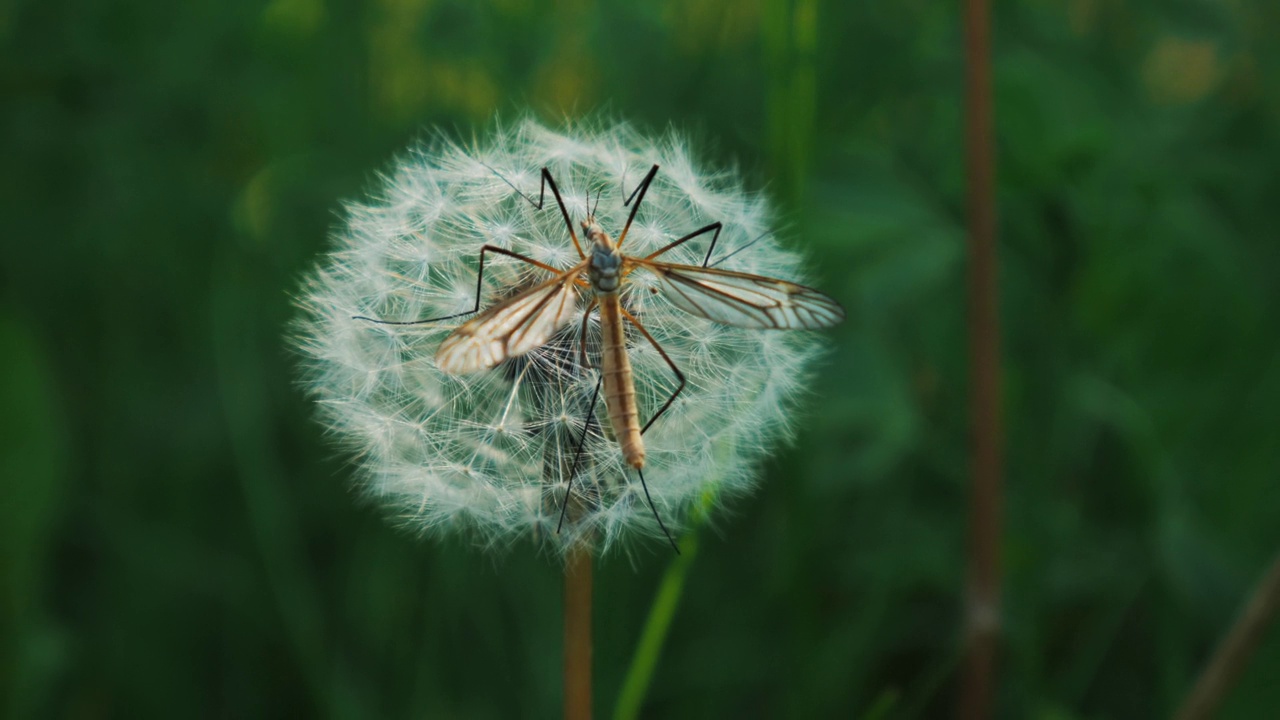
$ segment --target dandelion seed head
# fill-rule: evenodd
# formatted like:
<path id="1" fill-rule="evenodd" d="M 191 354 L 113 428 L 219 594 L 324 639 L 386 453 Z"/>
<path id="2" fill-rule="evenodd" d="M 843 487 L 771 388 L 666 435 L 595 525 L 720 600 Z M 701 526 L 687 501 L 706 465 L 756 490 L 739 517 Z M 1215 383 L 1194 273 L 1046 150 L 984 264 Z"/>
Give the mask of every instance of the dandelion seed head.
<path id="1" fill-rule="evenodd" d="M 744 190 L 734 171 L 711 171 L 694 160 L 678 133 L 651 140 L 624 124 L 575 125 L 560 130 L 525 121 L 496 128 L 490 139 L 463 146 L 440 136 L 406 153 L 378 181 L 373 198 L 349 204 L 329 253 L 310 274 L 300 295 L 296 342 L 304 357 L 304 380 L 331 435 L 352 452 L 366 494 L 387 505 L 399 522 L 424 534 L 468 529 L 482 546 L 497 548 L 528 537 L 557 553 L 584 541 L 606 550 L 627 536 L 662 537 L 635 473 L 623 460 L 602 397 L 587 421 L 598 374 L 581 366 L 579 341 L 589 290 L 580 291 L 576 316 L 542 347 L 490 369 L 460 376 L 444 373 L 433 359 L 441 342 L 468 317 L 422 325 L 385 325 L 352 318 L 358 316 L 400 321 L 455 315 L 475 308 L 479 250 L 486 242 L 561 269 L 580 261 L 549 188 L 540 211 L 519 193 L 537 199 L 543 166 L 554 176 L 575 227 L 593 209 L 600 224 L 617 239 L 631 209 L 623 203 L 655 163 L 660 166 L 621 250 L 640 258 L 713 221 L 724 223 L 711 263 L 719 267 L 803 282 L 800 258 L 778 244 L 767 199 Z M 789 419 L 821 341 L 813 333 L 764 331 L 728 327 L 685 312 L 664 297 L 653 274 L 639 269 L 625 279 L 622 299 L 685 374 L 688 385 L 664 415 L 645 433 L 645 477 L 654 506 L 674 533 L 708 490 L 723 498 L 750 490 L 757 462 L 789 429 Z M 628 327 L 627 343 L 642 422 L 660 408 L 678 385 L 665 360 L 639 333 Z M 488 254 L 479 296 L 482 310 L 548 278 L 549 272 L 498 254 Z M 701 265 L 711 239 L 710 232 L 663 255 L 663 261 Z M 585 429 L 568 522 L 556 532 L 575 451 Z M 585 318 L 588 353 L 596 362 L 600 340 L 598 313 Z"/>

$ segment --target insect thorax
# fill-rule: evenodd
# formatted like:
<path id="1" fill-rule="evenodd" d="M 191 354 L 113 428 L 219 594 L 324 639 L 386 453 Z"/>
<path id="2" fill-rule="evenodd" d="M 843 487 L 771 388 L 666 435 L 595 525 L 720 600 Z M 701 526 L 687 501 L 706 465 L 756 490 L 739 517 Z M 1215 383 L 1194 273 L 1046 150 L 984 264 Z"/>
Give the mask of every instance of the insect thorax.
<path id="1" fill-rule="evenodd" d="M 620 270 L 622 262 L 622 256 L 614 247 L 608 236 L 601 232 L 597 235 L 592 234 L 591 256 L 588 271 L 588 275 L 594 290 L 598 293 L 606 294 L 617 293 L 620 282 Z"/>

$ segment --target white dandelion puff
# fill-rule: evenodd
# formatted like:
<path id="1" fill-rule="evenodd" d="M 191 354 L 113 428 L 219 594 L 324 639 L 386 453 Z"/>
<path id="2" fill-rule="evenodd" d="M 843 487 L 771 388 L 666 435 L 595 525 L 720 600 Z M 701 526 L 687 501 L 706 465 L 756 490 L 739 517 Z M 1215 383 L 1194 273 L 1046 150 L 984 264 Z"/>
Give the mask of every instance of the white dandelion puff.
<path id="1" fill-rule="evenodd" d="M 626 535 L 657 536 L 678 530 L 692 505 L 708 494 L 727 497 L 751 489 L 758 460 L 783 434 L 820 342 L 813 333 L 774 330 L 823 328 L 844 318 L 834 301 L 802 285 L 801 260 L 773 237 L 767 201 L 744 191 L 735 172 L 702 170 L 675 133 L 654 142 L 623 124 L 553 130 L 528 120 L 465 147 L 439 137 L 403 156 L 382 180 L 376 198 L 349 206 L 334 247 L 309 277 L 299 301 L 304 313 L 295 332 L 305 360 L 305 382 L 331 432 L 355 456 L 367 492 L 392 507 L 404 524 L 424 533 L 467 528 L 486 546 L 502 546 L 526 536 L 559 551 L 587 542 L 603 551 Z M 648 331 L 661 351 L 631 322 L 622 335 L 640 424 L 667 407 L 641 437 L 615 420 L 622 392 L 600 379 L 611 372 L 601 312 L 610 297 Z M 598 272 L 608 252 L 622 253 L 616 296 Z M 647 257 L 692 234 L 696 235 L 651 260 Z M 679 386 L 673 363 L 686 382 L 667 406 Z M 523 326 L 505 329 L 517 314 Z M 568 521 L 560 524 L 568 495 Z"/>

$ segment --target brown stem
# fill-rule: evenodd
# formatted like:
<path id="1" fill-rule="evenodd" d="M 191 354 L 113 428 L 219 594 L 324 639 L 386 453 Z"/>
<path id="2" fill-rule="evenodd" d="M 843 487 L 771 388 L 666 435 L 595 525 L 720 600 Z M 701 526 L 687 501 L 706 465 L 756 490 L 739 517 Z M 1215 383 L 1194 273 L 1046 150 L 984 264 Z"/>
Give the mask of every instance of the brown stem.
<path id="1" fill-rule="evenodd" d="M 592 707 L 592 617 L 592 557 L 590 547 L 585 544 L 579 544 L 570 551 L 565 569 L 564 630 L 564 704 L 566 720 L 590 720 Z"/>
<path id="2" fill-rule="evenodd" d="M 975 719 L 991 717 L 997 647 L 1000 630 L 1000 538 L 1002 469 L 1001 460 L 1002 426 L 1000 408 L 1000 337 L 996 259 L 995 168 L 990 57 L 990 13 L 988 0 L 966 0 L 964 14 L 967 195 L 969 228 L 969 261 L 968 266 L 972 450 L 971 467 L 972 485 L 965 629 L 966 654 L 958 709 L 960 718 Z"/>
<path id="3" fill-rule="evenodd" d="M 1242 673 L 1268 627 L 1280 610 L 1280 555 L 1277 555 L 1228 633 L 1218 646 L 1177 715 L 1177 720 L 1200 720 L 1215 716 L 1232 685 Z"/>

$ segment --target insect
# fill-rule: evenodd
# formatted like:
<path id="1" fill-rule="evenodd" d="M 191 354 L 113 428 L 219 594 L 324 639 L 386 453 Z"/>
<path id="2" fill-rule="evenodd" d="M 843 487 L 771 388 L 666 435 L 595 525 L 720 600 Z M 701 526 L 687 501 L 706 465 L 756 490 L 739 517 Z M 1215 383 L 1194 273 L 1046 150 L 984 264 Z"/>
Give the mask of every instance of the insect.
<path id="1" fill-rule="evenodd" d="M 389 321 L 360 316 L 354 318 L 382 324 L 411 325 L 439 322 L 480 313 L 454 330 L 440 345 L 434 358 L 442 370 L 453 375 L 482 371 L 541 347 L 577 313 L 579 290 L 593 291 L 584 312 L 580 348 L 582 366 L 598 370 L 599 375 L 569 478 L 560 518 L 562 527 L 578 462 L 595 407 L 602 390 L 610 423 L 626 464 L 635 469 L 654 517 L 674 548 L 675 544 L 652 502 L 643 474 L 645 462 L 644 432 L 669 409 L 687 382 L 681 370 L 645 327 L 620 301 L 625 280 L 638 269 L 656 275 L 661 291 L 677 308 L 719 323 L 751 329 L 814 329 L 832 326 L 844 320 L 845 312 L 835 300 L 812 288 L 779 279 L 716 268 L 708 265 L 722 228 L 722 222 L 712 222 L 643 257 L 626 255 L 622 249 L 637 213 L 660 167 L 656 163 L 623 204 L 631 210 L 616 240 L 596 221 L 594 208 L 580 221 L 581 241 L 550 170 L 542 168 L 538 202 L 498 175 L 537 210 L 543 210 L 547 187 L 551 189 L 580 261 L 565 270 L 487 243 L 480 250 L 476 305 L 470 311 L 428 320 Z M 632 368 L 626 349 L 626 327 L 629 323 L 656 349 L 677 379 L 677 388 L 647 422 L 640 424 Z M 552 277 L 481 312 L 480 299 L 487 252 L 508 256 L 553 273 Z M 701 266 L 663 262 L 660 256 L 708 232 L 713 236 Z M 597 307 L 600 313 L 601 349 L 598 369 L 587 359 L 586 320 Z"/>

